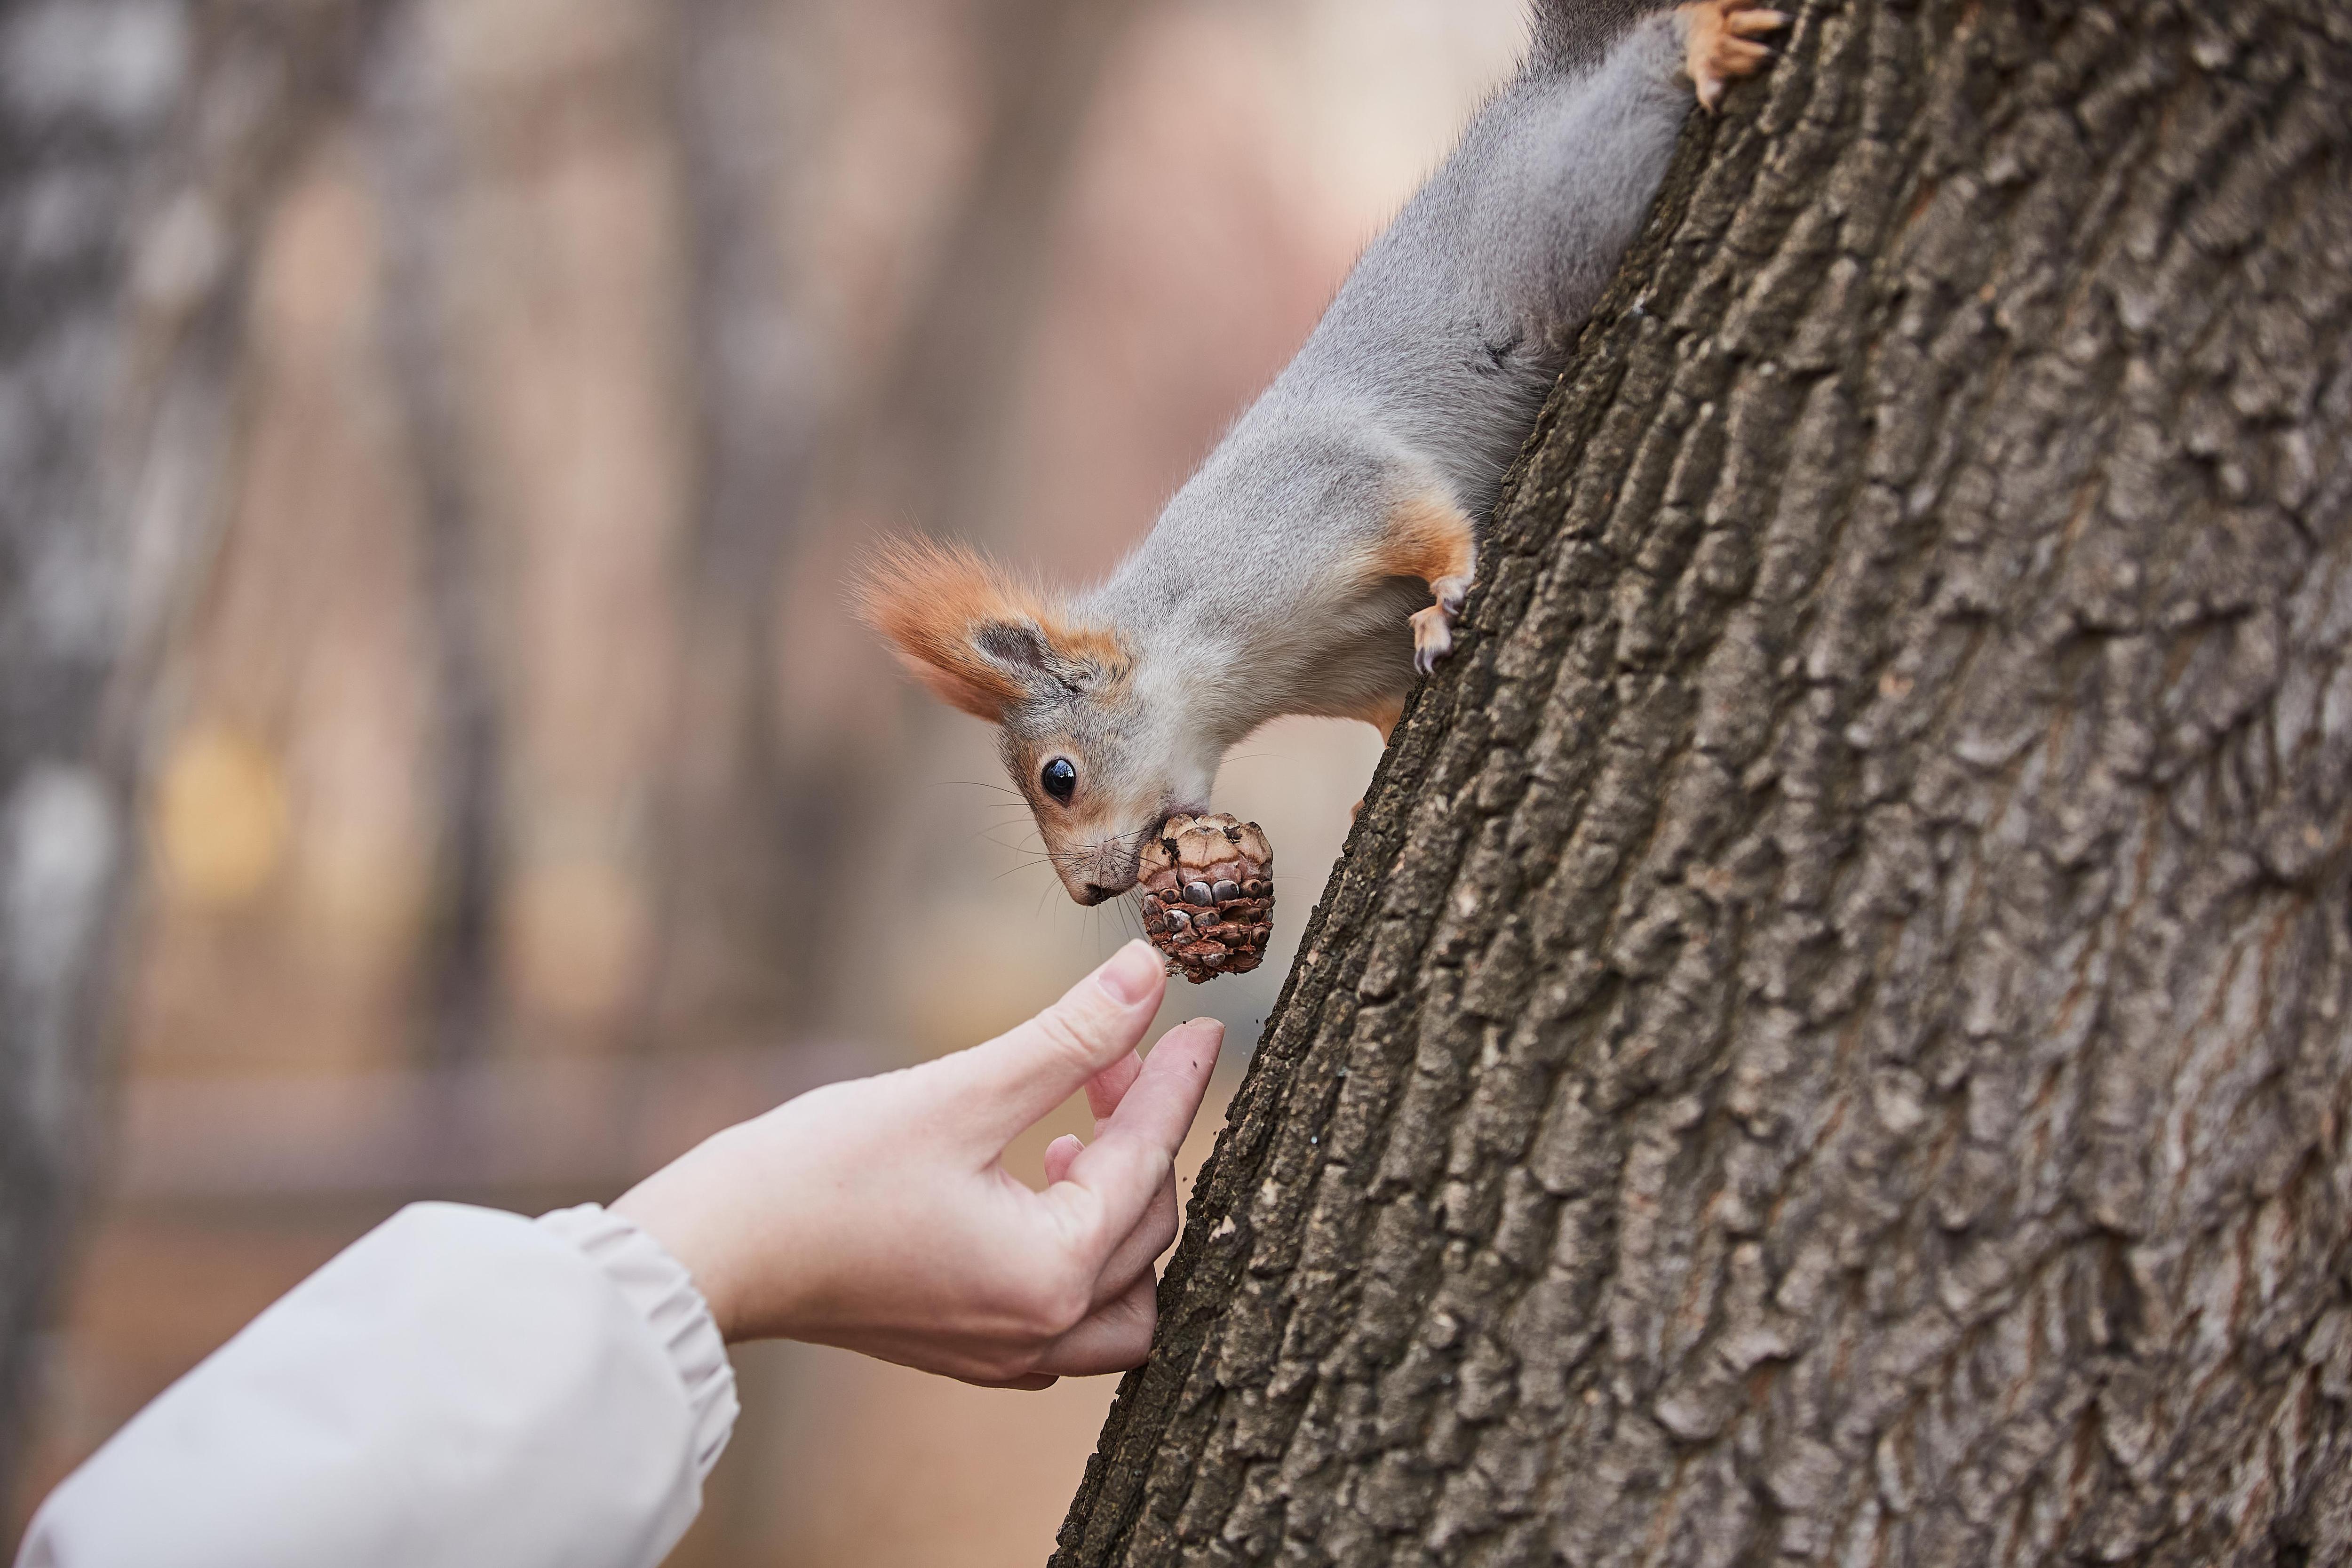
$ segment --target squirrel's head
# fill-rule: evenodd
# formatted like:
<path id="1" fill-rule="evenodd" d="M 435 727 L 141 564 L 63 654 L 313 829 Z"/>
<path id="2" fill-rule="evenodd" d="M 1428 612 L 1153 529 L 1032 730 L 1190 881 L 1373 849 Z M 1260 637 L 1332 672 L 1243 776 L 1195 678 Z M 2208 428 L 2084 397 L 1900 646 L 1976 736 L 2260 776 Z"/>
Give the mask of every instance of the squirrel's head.
<path id="1" fill-rule="evenodd" d="M 863 618 L 886 637 L 907 669 L 942 700 L 1001 727 L 1001 750 L 1013 784 L 1030 805 L 1050 861 L 1074 900 L 1097 904 L 1135 886 L 1140 847 L 1171 812 L 1204 812 L 1217 764 L 1164 703 L 1153 703 L 1140 691 L 1135 653 L 1115 632 L 1075 620 L 1063 604 L 960 547 L 902 541 L 885 546 L 866 572 L 858 593 Z"/>

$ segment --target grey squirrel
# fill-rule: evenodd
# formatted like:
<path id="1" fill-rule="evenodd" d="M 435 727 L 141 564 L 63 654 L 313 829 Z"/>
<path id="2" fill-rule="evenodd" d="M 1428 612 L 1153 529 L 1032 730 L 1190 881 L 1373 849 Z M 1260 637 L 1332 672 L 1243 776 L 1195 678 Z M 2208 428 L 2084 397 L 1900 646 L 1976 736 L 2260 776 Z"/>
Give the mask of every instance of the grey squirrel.
<path id="1" fill-rule="evenodd" d="M 1099 586 L 1067 596 L 1033 589 L 962 548 L 908 541 L 884 547 L 862 584 L 862 610 L 915 676 L 948 703 L 1002 726 L 1002 752 L 1065 886 L 1079 904 L 1096 904 L 1135 886 L 1140 846 L 1172 812 L 1202 814 L 1225 752 L 1261 724 L 1288 714 L 1359 718 L 1391 731 L 1412 679 L 1451 652 L 1453 624 L 1475 574 L 1476 533 L 1591 308 L 1633 239 L 1663 177 L 1690 97 L 1713 110 L 1729 79 L 1760 69 L 1786 16 L 1747 0 L 1703 0 L 1664 12 L 1633 0 L 1537 0 L 1528 59 L 1470 123 L 1457 148 L 1363 254 L 1304 347 L 1171 500 L 1145 542 Z"/>

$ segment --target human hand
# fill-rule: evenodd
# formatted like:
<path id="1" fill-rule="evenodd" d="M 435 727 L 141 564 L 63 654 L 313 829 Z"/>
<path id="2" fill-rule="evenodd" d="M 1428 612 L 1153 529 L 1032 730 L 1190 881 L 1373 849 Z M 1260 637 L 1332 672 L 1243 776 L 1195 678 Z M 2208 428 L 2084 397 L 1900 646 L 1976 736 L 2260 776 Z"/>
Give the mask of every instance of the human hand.
<path id="1" fill-rule="evenodd" d="M 991 1042 L 907 1069 L 824 1087 L 716 1135 L 626 1193 L 612 1208 L 648 1231 L 688 1268 L 728 1341 L 778 1337 L 829 1343 L 982 1384 L 1041 1389 L 1060 1375 L 1122 1371 L 1145 1360 L 1155 1321 L 1155 1261 L 1177 1233 L 1173 1156 L 1195 1116 L 1222 1042 L 1223 1025 L 1201 1018 L 1168 1030 L 1146 1060 L 1135 1051 L 1167 984 L 1160 960 L 1143 942 L 1132 942 L 1044 1013 Z M 1061 1137 L 1045 1152 L 1046 1190 L 1035 1193 L 1003 1166 L 1004 1146 L 1083 1085 L 1097 1120 L 1094 1143 Z"/>

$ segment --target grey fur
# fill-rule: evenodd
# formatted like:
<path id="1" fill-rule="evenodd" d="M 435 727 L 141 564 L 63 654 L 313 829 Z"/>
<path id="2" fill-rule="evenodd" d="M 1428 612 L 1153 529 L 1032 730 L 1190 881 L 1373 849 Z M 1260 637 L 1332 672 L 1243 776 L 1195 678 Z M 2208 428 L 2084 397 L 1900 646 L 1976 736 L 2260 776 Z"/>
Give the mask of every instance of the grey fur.
<path id="1" fill-rule="evenodd" d="M 1654 197 L 1692 95 L 1683 71 L 1684 18 L 1625 0 L 1580 5 L 1548 0 L 1534 16 L 1535 47 L 1520 70 L 1475 117 L 1458 147 L 1362 257 L 1306 344 L 1168 505 L 1150 534 L 1106 583 L 1075 599 L 1073 618 L 1114 629 L 1133 658 L 1132 674 L 1075 691 L 1050 682 L 1004 715 L 1006 763 L 1031 802 L 1066 885 L 1085 903 L 1133 885 L 1135 849 L 1169 810 L 1203 810 L 1223 753 L 1255 728 L 1282 714 L 1361 716 L 1401 700 L 1414 676 L 1409 616 L 1430 602 L 1430 589 L 1415 578 L 1366 579 L 1363 567 L 1399 502 L 1434 494 L 1483 520 L 1585 320 Z M 1035 768 L 1055 754 L 1077 763 L 1082 799 L 1065 806 L 1040 795 Z"/>
<path id="2" fill-rule="evenodd" d="M 1535 0 L 1530 16 L 1531 63 L 1556 69 L 1582 70 L 1598 62 L 1613 42 L 1639 18 L 1665 8 L 1674 0 Z"/>

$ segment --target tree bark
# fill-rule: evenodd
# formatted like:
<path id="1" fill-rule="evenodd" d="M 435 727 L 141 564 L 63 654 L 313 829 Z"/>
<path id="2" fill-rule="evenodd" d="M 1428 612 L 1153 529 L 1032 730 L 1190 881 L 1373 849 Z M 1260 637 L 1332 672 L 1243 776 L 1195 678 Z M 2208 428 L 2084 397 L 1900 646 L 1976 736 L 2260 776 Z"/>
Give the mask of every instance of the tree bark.
<path id="1" fill-rule="evenodd" d="M 1400 728 L 1193 1202 L 1150 1363 L 1124 1385 L 1063 1532 L 1055 1563 L 2337 1563 L 2352 1555 L 2352 19 L 2321 0 L 2211 7 L 1822 1 L 1804 5 L 1780 63 L 1689 135 L 1646 237 L 1592 324 L 1496 514 L 1467 639 Z"/>

